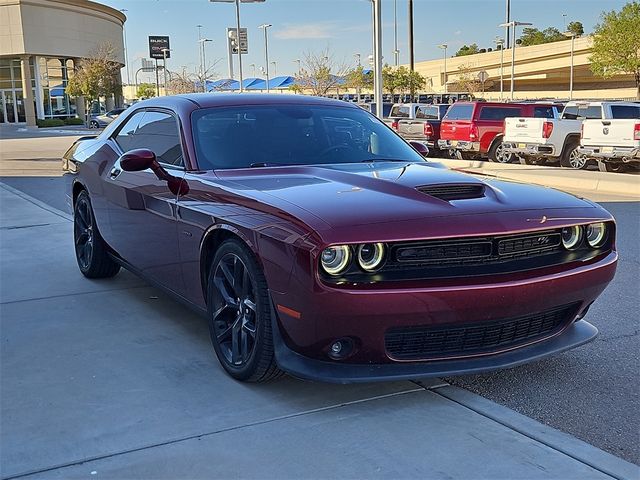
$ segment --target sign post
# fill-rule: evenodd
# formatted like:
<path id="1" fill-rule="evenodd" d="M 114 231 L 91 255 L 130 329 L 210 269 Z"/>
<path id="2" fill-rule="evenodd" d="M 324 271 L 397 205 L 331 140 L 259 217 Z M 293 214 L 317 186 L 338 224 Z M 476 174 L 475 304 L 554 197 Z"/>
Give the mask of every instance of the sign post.
<path id="1" fill-rule="evenodd" d="M 170 51 L 169 36 L 148 36 L 149 48 L 149 57 L 155 60 L 156 84 L 156 96 L 159 97 L 159 86 L 158 63 L 158 59 L 163 59 L 166 67 L 166 59 L 170 57 Z M 166 84 L 165 86 L 165 95 L 166 93 Z"/>

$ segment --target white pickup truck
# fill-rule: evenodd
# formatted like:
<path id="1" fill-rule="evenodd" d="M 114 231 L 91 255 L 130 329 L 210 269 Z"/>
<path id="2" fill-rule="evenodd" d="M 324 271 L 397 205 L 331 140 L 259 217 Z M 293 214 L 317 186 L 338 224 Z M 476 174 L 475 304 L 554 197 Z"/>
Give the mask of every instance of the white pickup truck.
<path id="1" fill-rule="evenodd" d="M 532 164 L 560 163 L 563 167 L 583 169 L 589 165 L 589 158 L 580 152 L 580 133 L 583 120 L 589 119 L 598 120 L 619 118 L 623 109 L 637 104 L 630 102 L 590 102 L 574 101 L 566 104 L 559 119 L 529 118 L 505 118 L 505 131 L 503 142 L 505 152 L 511 152 L 521 159 L 521 163 Z"/>
<path id="2" fill-rule="evenodd" d="M 624 114 L 624 118 L 620 118 L 608 120 L 585 120 L 582 125 L 580 154 L 588 158 L 596 160 L 601 171 L 608 172 L 624 172 L 629 166 L 640 167 L 640 102 L 634 106 L 617 107 L 621 111 L 619 117 Z"/>

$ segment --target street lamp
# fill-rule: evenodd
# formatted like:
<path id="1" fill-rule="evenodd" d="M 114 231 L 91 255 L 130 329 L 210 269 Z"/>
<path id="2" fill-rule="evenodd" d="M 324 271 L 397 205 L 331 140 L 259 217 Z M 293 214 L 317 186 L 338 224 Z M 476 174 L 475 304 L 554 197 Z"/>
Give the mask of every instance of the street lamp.
<path id="1" fill-rule="evenodd" d="M 438 48 L 443 49 L 444 53 L 444 72 L 443 76 L 444 92 L 446 95 L 447 91 L 447 57 L 446 53 L 448 46 L 447 44 L 442 44 L 438 45 Z"/>
<path id="2" fill-rule="evenodd" d="M 203 91 L 206 92 L 207 71 L 206 56 L 206 51 L 205 46 L 206 42 L 212 42 L 213 40 L 206 38 L 200 38 L 199 42 L 201 46 L 201 57 L 202 61 L 201 76 L 203 84 Z"/>
<path id="3" fill-rule="evenodd" d="M 510 98 L 512 102 L 514 98 L 514 87 L 515 57 L 516 35 L 516 26 L 529 26 L 533 24 L 531 23 L 522 22 L 514 21 L 498 25 L 501 27 L 512 27 L 512 38 L 513 42 L 512 47 L 511 73 Z"/>
<path id="4" fill-rule="evenodd" d="M 399 59 L 398 38 L 398 33 L 397 10 L 397 0 L 394 0 L 394 51 L 393 49 L 395 67 L 398 67 L 399 63 Z"/>
<path id="5" fill-rule="evenodd" d="M 383 58 L 382 53 L 382 23 L 381 0 L 372 0 L 373 4 L 374 44 L 374 100 L 376 103 L 376 114 L 381 120 L 383 117 L 383 93 L 382 70 L 382 62 Z"/>
<path id="6" fill-rule="evenodd" d="M 239 80 L 239 90 L 241 93 L 244 91 L 243 86 L 242 55 L 242 48 L 240 44 L 240 34 L 241 30 L 240 15 L 240 3 L 261 3 L 266 0 L 209 0 L 210 2 L 215 3 L 235 3 L 236 11 L 236 23 L 237 27 L 236 31 L 237 39 L 238 58 Z"/>
<path id="7" fill-rule="evenodd" d="M 202 61 L 202 53 L 201 44 L 199 43 L 202 38 L 201 34 L 201 30 L 204 26 L 200 24 L 196 25 L 196 26 L 198 30 L 198 39 L 199 59 L 199 73 L 201 77 L 203 72 Z"/>
<path id="8" fill-rule="evenodd" d="M 124 46 L 125 60 L 126 63 L 127 81 L 128 86 L 130 83 L 130 68 L 128 56 L 127 40 L 126 31 L 126 27 L 123 23 Z M 129 10 L 125 9 L 120 9 L 119 11 L 123 13 L 123 14 Z"/>
<path id="9" fill-rule="evenodd" d="M 566 31 L 568 32 L 564 32 L 564 35 L 571 38 L 570 69 L 570 81 L 569 96 L 569 100 L 572 100 L 573 96 L 574 69 L 574 43 L 576 35 L 575 33 Z"/>
<path id="10" fill-rule="evenodd" d="M 277 77 L 277 62 L 272 60 L 271 65 L 273 65 L 273 76 L 274 78 Z"/>
<path id="11" fill-rule="evenodd" d="M 357 66 L 360 67 L 361 65 L 361 54 L 359 53 L 355 53 L 354 56 L 357 60 Z"/>
<path id="12" fill-rule="evenodd" d="M 503 101 L 503 92 L 504 86 L 503 77 L 504 51 L 505 39 L 498 37 L 495 38 L 495 44 L 500 47 L 500 100 Z"/>
<path id="13" fill-rule="evenodd" d="M 164 86 L 165 91 L 164 93 L 166 97 L 167 95 L 167 90 L 168 92 L 167 85 L 167 69 L 166 67 L 167 53 L 173 50 L 166 48 L 162 48 L 163 60 L 163 66 Z"/>
<path id="14" fill-rule="evenodd" d="M 265 59 L 265 69 L 267 93 L 271 92 L 270 91 L 269 78 L 269 66 L 268 43 L 268 28 L 272 27 L 272 24 L 263 24 L 258 27 L 264 30 L 264 35 Z"/>
<path id="15" fill-rule="evenodd" d="M 251 62 L 250 67 L 252 67 L 253 76 L 255 79 L 256 75 L 256 64 Z"/>
<path id="16" fill-rule="evenodd" d="M 297 74 L 299 75 L 301 71 L 301 59 L 297 59 L 293 61 L 295 62 L 293 63 L 297 63 L 298 65 Z"/>

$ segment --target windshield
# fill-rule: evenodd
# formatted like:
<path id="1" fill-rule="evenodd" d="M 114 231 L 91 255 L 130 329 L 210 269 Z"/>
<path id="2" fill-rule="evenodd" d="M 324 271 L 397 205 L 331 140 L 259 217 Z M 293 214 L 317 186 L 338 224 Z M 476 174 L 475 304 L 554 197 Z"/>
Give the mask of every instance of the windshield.
<path id="1" fill-rule="evenodd" d="M 251 105 L 203 109 L 194 112 L 192 119 L 194 141 L 200 169 L 229 169 L 266 166 L 304 164 L 330 164 L 389 160 L 394 161 L 424 161 L 424 158 L 375 117 L 359 108 L 340 107 L 316 105 Z"/>

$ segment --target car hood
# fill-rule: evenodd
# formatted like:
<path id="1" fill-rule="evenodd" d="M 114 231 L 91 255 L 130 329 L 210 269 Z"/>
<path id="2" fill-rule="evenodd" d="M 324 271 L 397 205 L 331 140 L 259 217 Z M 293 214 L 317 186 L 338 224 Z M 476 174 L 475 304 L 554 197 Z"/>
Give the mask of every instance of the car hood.
<path id="1" fill-rule="evenodd" d="M 395 162 L 378 162 L 374 163 L 276 167 L 267 167 L 237 170 L 217 171 L 217 177 L 240 194 L 244 193 L 287 211 L 287 204 L 294 205 L 335 228 L 377 223 L 386 223 L 446 216 L 469 215 L 518 211 L 581 208 L 594 207 L 591 203 L 576 197 L 548 188 L 507 181 L 499 181 L 489 177 L 481 178 L 449 170 L 434 162 L 407 163 Z M 484 187 L 484 193 L 477 198 L 445 200 L 421 191 L 421 187 L 435 186 L 479 185 Z"/>

